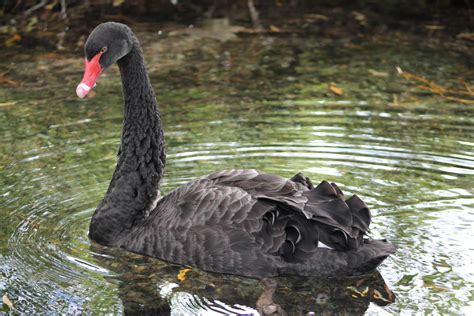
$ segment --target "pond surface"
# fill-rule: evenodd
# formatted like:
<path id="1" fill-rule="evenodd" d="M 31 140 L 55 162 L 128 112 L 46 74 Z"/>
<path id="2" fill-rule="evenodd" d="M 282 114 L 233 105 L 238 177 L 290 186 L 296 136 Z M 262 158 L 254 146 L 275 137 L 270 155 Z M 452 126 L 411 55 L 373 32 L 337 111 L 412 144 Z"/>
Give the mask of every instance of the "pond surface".
<path id="1" fill-rule="evenodd" d="M 139 32 L 164 120 L 168 158 L 163 191 L 168 192 L 182 183 L 217 170 L 236 168 L 255 168 L 289 178 L 300 170 L 316 182 L 326 179 L 337 183 L 347 195 L 358 194 L 369 206 L 373 214 L 372 236 L 389 238 L 400 250 L 381 265 L 379 274 L 337 282 L 320 280 L 281 280 L 275 295 L 276 301 L 289 312 L 346 312 L 350 314 L 473 313 L 474 309 L 474 122 L 474 107 L 444 101 L 422 93 L 395 73 L 396 66 L 443 83 L 467 71 L 468 61 L 459 53 L 444 49 L 442 43 L 422 37 L 414 41 L 329 39 L 310 35 L 270 35 L 241 34 L 225 43 L 202 35 L 158 33 L 154 30 Z M 116 67 L 103 74 L 92 98 L 78 100 L 74 90 L 82 75 L 82 55 L 37 53 L 29 56 L 21 55 L 1 64 L 13 82 L 0 88 L 0 295 L 7 294 L 15 312 L 30 313 L 58 312 L 62 313 L 139 311 L 155 313 L 171 310 L 176 314 L 227 311 L 251 313 L 262 287 L 258 281 L 235 277 L 214 275 L 192 270 L 181 283 L 177 278 L 180 268 L 149 258 L 92 244 L 87 236 L 88 225 L 93 212 L 108 186 L 115 164 L 122 122 L 120 83 Z M 10 308 L 4 303 L 0 311 L 7 312 Z"/>

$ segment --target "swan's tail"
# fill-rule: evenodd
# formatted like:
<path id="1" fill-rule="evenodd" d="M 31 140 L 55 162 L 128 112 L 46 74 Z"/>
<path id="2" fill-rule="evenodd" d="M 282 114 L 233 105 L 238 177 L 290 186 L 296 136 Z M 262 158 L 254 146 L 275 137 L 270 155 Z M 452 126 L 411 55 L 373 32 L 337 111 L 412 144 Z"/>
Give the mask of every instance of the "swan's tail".
<path id="1" fill-rule="evenodd" d="M 364 245 L 355 251 L 351 251 L 347 253 L 348 267 L 353 273 L 354 275 L 367 273 L 374 270 L 391 254 L 396 253 L 396 246 L 384 239 L 382 240 L 364 239 Z"/>
<path id="2" fill-rule="evenodd" d="M 332 249 L 322 248 L 315 252 L 313 256 L 303 263 L 290 263 L 278 269 L 279 275 L 294 275 L 315 276 L 343 277 L 366 274 L 374 271 L 388 256 L 396 251 L 396 247 L 391 243 L 385 240 L 379 240 L 365 239 L 364 244 L 356 250 L 346 251 L 340 251 Z"/>

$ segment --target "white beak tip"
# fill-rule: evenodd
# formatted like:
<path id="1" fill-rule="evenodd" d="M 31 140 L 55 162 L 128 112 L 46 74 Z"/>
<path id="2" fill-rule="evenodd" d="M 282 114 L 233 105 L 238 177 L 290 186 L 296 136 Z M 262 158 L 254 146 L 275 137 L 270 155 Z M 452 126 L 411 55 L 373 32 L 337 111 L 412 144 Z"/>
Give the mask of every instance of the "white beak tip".
<path id="1" fill-rule="evenodd" d="M 76 93 L 79 98 L 83 98 L 88 94 L 91 89 L 89 86 L 84 83 L 80 83 L 77 87 L 76 89 Z"/>

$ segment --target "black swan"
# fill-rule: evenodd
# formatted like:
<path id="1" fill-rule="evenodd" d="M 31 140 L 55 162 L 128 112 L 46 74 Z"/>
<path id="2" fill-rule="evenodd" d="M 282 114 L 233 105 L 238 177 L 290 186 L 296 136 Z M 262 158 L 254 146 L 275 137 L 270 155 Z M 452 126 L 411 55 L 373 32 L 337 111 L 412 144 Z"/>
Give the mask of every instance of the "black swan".
<path id="1" fill-rule="evenodd" d="M 342 192 L 335 184 L 324 181 L 315 187 L 301 172 L 288 179 L 254 170 L 232 170 L 213 173 L 180 186 L 164 197 L 160 197 L 159 186 L 165 165 L 163 128 L 153 89 L 150 83 L 139 42 L 129 27 L 121 23 L 109 22 L 98 25 L 92 32 L 85 45 L 85 74 L 76 91 L 82 99 L 92 89 L 101 72 L 117 62 L 122 79 L 124 103 L 124 118 L 118 162 L 107 192 L 92 217 L 89 233 L 91 239 L 103 245 L 113 246 L 178 264 L 192 266 L 207 271 L 261 278 L 283 275 L 342 277 L 371 272 L 389 255 L 395 252 L 395 247 L 386 240 L 376 240 L 366 237 L 371 218 L 369 210 L 362 200 L 355 196 L 345 200 Z"/>

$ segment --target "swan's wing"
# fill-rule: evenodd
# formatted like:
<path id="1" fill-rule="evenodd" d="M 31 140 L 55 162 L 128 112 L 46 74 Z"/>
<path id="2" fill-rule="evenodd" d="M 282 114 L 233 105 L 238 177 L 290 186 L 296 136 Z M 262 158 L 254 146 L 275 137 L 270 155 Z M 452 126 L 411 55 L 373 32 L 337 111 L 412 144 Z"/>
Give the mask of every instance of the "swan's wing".
<path id="1" fill-rule="evenodd" d="M 278 266 L 275 262 L 279 259 L 274 256 L 267 256 L 268 249 L 277 247 L 282 241 L 282 233 L 272 236 L 266 236 L 265 242 L 259 234 L 264 225 L 262 221 L 263 216 L 273 208 L 274 204 L 259 200 L 240 187 L 218 184 L 208 178 L 202 178 L 184 185 L 173 191 L 159 202 L 156 208 L 144 222 L 132 232 L 122 243 L 122 247 L 133 251 L 150 255 L 175 263 L 186 264 L 199 267 L 205 270 L 232 273 L 259 276 L 274 275 Z M 274 270 L 264 271 L 270 267 Z"/>
<path id="2" fill-rule="evenodd" d="M 363 201 L 355 195 L 346 200 L 341 190 L 336 184 L 323 181 L 317 186 L 313 187 L 311 180 L 300 173 L 288 180 L 281 177 L 264 173 L 254 170 L 231 170 L 211 174 L 207 178 L 222 186 L 236 187 L 240 188 L 255 198 L 275 201 L 299 214 L 303 214 L 306 219 L 315 221 L 319 223 L 319 240 L 333 248 L 342 250 L 357 249 L 362 243 L 363 236 L 367 234 L 371 219 L 370 211 Z"/>

